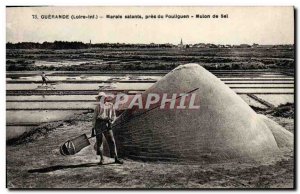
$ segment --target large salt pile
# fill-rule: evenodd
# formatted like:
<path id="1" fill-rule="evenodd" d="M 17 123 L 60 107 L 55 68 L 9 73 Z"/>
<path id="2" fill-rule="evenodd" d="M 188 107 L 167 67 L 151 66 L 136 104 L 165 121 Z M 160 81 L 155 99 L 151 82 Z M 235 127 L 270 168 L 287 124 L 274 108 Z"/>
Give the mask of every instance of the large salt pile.
<path id="1" fill-rule="evenodd" d="M 230 160 L 249 161 L 260 161 L 268 156 L 274 156 L 281 152 L 273 135 L 269 127 L 278 127 L 276 123 L 272 123 L 264 124 L 267 118 L 263 118 L 254 112 L 244 101 L 219 79 L 209 72 L 197 64 L 188 64 L 177 67 L 141 95 L 145 96 L 150 93 L 166 93 L 171 96 L 173 93 L 186 92 L 196 88 L 200 88 L 196 92 L 196 102 L 200 102 L 200 109 L 192 110 L 186 109 L 178 110 L 171 110 L 155 109 L 144 114 L 138 117 L 133 116 L 139 115 L 142 111 L 133 109 L 125 111 L 116 122 L 117 125 L 114 130 L 120 155 L 133 159 L 152 160 L 172 160 L 217 162 Z M 292 142 L 294 137 L 288 134 L 279 140 Z M 281 143 L 282 146 L 292 146 L 293 143 Z M 283 133 L 282 130 L 277 128 L 276 133 Z M 125 122 L 124 124 L 120 125 L 117 124 Z"/>

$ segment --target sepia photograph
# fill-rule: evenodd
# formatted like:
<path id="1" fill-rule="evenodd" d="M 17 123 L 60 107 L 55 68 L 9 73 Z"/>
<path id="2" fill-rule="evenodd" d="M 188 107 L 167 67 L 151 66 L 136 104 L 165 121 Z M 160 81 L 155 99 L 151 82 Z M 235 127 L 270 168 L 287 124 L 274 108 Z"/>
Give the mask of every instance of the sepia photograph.
<path id="1" fill-rule="evenodd" d="M 295 98 L 296 65 L 295 60 L 295 7 L 288 6 L 130 6 L 6 6 L 6 158 L 6 188 L 11 189 L 159 189 L 163 190 L 196 189 L 264 189 L 295 189 Z"/>

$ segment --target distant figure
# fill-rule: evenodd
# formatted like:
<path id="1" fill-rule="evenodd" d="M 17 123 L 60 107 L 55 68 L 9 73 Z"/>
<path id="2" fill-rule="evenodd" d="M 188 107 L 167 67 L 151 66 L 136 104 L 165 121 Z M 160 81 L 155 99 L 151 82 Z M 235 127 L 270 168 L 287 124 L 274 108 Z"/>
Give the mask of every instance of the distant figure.
<path id="1" fill-rule="evenodd" d="M 110 156 L 114 158 L 115 159 L 115 163 L 122 164 L 123 164 L 123 161 L 119 160 L 118 156 L 117 155 L 117 150 L 115 141 L 111 125 L 114 121 L 116 116 L 115 109 L 113 104 L 108 97 L 104 92 L 100 92 L 96 97 L 96 101 L 100 103 L 96 105 L 94 113 L 93 120 L 92 137 L 96 135 L 96 147 L 97 155 L 100 155 L 100 160 L 99 165 L 102 165 L 104 163 L 103 150 L 103 138 L 105 137 L 110 149 Z"/>
<path id="2" fill-rule="evenodd" d="M 42 85 L 44 85 L 44 82 L 47 86 L 47 80 L 46 79 L 50 80 L 46 77 L 46 75 L 43 71 L 41 75 L 42 79 Z"/>

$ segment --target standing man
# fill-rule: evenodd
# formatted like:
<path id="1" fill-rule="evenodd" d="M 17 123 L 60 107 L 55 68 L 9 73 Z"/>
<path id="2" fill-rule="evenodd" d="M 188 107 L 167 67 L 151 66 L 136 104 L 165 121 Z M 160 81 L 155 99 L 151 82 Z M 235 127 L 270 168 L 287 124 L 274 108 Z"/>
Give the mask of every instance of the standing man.
<path id="1" fill-rule="evenodd" d="M 100 103 L 96 105 L 94 112 L 93 121 L 92 136 L 96 136 L 96 147 L 97 155 L 100 155 L 100 161 L 99 165 L 102 165 L 104 163 L 103 150 L 103 138 L 105 137 L 109 146 L 110 152 L 110 156 L 114 158 L 115 159 L 115 163 L 122 164 L 124 163 L 118 158 L 116 145 L 112 129 L 111 128 L 111 124 L 114 122 L 116 115 L 113 103 L 112 104 L 111 100 L 104 92 L 100 92 L 95 98 Z"/>
<path id="2" fill-rule="evenodd" d="M 43 86 L 45 82 L 46 86 L 47 84 L 46 78 L 47 79 L 49 80 L 46 76 L 44 72 L 43 71 L 41 75 L 42 79 L 42 84 Z"/>

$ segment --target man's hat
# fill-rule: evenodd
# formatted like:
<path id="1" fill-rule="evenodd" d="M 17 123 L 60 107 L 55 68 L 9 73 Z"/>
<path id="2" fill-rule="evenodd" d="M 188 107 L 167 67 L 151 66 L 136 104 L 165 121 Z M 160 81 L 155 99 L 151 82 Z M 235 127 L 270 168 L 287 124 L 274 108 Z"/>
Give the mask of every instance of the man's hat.
<path id="1" fill-rule="evenodd" d="M 97 96 L 94 97 L 97 99 L 100 97 L 107 97 L 106 93 L 104 92 L 99 92 Z"/>

